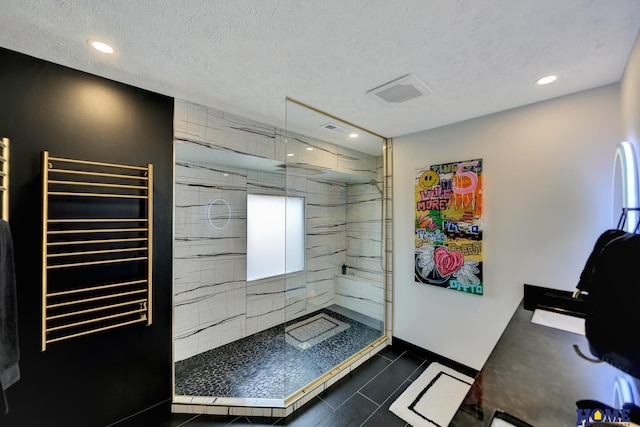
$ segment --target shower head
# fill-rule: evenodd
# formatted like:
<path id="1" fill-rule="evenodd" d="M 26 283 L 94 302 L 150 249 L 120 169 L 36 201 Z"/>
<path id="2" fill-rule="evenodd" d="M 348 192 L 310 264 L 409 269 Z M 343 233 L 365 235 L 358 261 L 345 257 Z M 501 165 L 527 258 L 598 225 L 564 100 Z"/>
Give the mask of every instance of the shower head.
<path id="1" fill-rule="evenodd" d="M 375 179 L 371 179 L 369 183 L 370 185 L 375 186 L 382 195 L 383 191 L 378 185 L 378 181 Z"/>

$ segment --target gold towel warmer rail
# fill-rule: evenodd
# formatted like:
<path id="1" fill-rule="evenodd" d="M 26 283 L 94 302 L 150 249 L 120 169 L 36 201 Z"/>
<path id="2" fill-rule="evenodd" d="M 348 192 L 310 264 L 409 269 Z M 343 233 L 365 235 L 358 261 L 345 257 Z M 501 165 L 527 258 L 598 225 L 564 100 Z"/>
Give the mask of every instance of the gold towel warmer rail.
<path id="1" fill-rule="evenodd" d="M 149 326 L 152 322 L 153 164 L 136 166 L 53 157 L 46 151 L 42 154 L 43 191 L 42 258 L 42 351 L 46 350 L 47 344 L 132 324 L 145 322 Z M 83 217 L 69 217 L 70 207 L 79 204 Z M 115 272 L 116 280 L 104 280 Z M 108 217 L 101 216 L 106 212 L 112 213 Z"/>
<path id="2" fill-rule="evenodd" d="M 1 216 L 3 220 L 8 221 L 9 217 L 9 138 L 3 138 L 0 142 L 0 149 L 2 153 L 0 156 L 0 191 L 2 194 L 2 199 Z"/>

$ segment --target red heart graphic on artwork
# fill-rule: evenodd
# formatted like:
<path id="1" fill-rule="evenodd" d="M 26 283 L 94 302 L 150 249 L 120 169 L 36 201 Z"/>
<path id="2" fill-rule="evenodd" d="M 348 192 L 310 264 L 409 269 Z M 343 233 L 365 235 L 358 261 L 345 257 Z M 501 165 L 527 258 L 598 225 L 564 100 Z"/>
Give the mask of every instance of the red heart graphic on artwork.
<path id="1" fill-rule="evenodd" d="M 436 267 L 441 276 L 444 277 L 458 270 L 464 264 L 464 255 L 460 252 L 455 251 L 451 252 L 445 246 L 440 246 L 435 249 L 433 258 Z"/>

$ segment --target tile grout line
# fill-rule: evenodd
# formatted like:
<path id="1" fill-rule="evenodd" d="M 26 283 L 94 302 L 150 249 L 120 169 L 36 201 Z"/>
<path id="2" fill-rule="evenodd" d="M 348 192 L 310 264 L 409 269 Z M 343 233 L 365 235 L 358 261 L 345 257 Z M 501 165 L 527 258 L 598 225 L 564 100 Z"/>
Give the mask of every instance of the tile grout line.
<path id="1" fill-rule="evenodd" d="M 397 357 L 394 359 L 392 359 L 386 356 L 382 355 L 379 356 L 385 359 L 388 360 L 393 363 L 396 360 L 403 355 L 401 353 L 401 355 Z"/>
<path id="2" fill-rule="evenodd" d="M 425 359 L 415 370 L 411 372 L 403 382 L 391 393 L 389 395 L 382 403 L 378 405 L 378 408 L 371 413 L 363 422 L 360 426 L 362 426 L 388 401 L 391 397 L 395 393 L 402 387 L 405 382 L 414 383 L 410 378 L 413 374 L 419 370 L 426 362 L 433 363 Z M 361 394 L 365 398 L 367 397 Z M 378 404 L 375 401 L 374 403 Z"/>
<path id="3" fill-rule="evenodd" d="M 322 396 L 318 395 L 318 398 L 323 402 L 330 408 L 331 408 L 332 411 L 335 411 L 336 408 L 335 408 L 321 397 Z"/>
<path id="4" fill-rule="evenodd" d="M 360 390 L 372 381 L 383 372 L 393 364 L 397 360 L 405 354 L 407 353 L 404 350 L 403 353 L 390 363 L 390 364 L 386 366 L 368 381 L 358 389 L 354 393 L 350 395 L 342 402 L 337 406 L 335 408 L 320 396 L 317 396 L 334 411 L 341 407 L 343 404 L 356 394 L 360 392 Z M 350 371 L 348 375 L 352 375 L 353 371 Z M 371 362 L 371 358 L 367 360 Z M 377 353 L 374 357 L 379 355 Z M 386 358 L 384 359 L 391 360 Z M 363 365 L 359 365 L 359 367 Z M 384 357 L 385 356 L 379 356 Z M 344 378 L 347 376 L 343 377 Z"/>
<path id="5" fill-rule="evenodd" d="M 402 354 L 388 365 L 386 366 L 368 381 L 364 384 L 358 389 L 336 408 L 337 409 L 340 407 L 356 394 L 360 393 L 360 391 L 376 378 L 394 364 L 399 358 L 408 353 L 405 351 L 403 351 Z"/>
<path id="6" fill-rule="evenodd" d="M 368 397 L 360 392 L 361 391 L 358 391 L 353 395 L 358 394 L 368 400 L 375 404 L 377 407 L 372 413 L 372 414 L 374 413 L 380 408 L 381 404 L 379 404 Z"/>
<path id="7" fill-rule="evenodd" d="M 182 423 L 175 427 L 182 427 L 186 425 L 200 416 L 202 414 L 195 414 L 193 417 L 187 420 L 183 423 Z"/>

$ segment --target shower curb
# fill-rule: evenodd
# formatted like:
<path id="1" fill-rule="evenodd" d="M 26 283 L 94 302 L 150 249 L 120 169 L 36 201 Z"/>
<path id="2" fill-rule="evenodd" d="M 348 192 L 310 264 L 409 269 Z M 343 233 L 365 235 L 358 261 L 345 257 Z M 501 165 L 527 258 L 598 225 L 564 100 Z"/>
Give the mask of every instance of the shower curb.
<path id="1" fill-rule="evenodd" d="M 270 399 L 188 396 L 175 395 L 172 402 L 171 409 L 173 413 L 218 415 L 243 416 L 253 416 L 279 418 L 287 417 L 303 406 L 339 380 L 347 375 L 392 343 L 390 337 L 384 336 L 355 354 L 351 357 L 325 374 L 285 399 Z"/>

